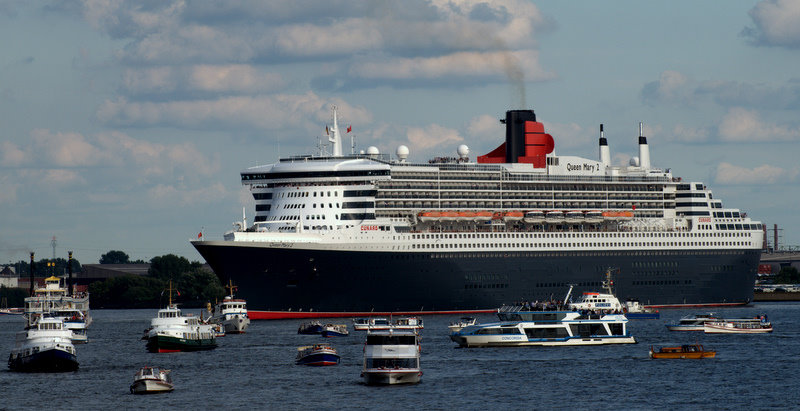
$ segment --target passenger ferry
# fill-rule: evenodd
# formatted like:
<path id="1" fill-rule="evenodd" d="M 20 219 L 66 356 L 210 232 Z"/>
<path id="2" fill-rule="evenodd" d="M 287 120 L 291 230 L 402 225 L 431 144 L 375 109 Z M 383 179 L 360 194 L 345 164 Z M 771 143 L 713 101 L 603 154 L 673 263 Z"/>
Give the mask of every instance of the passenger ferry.
<path id="1" fill-rule="evenodd" d="M 241 183 L 250 190 L 255 200 L 255 218 L 251 225 L 244 218 L 220 239 L 203 236 L 192 244 L 225 283 L 229 278 L 240 284 L 251 309 L 301 312 L 409 312 L 484 309 L 523 297 L 542 300 L 574 283 L 578 293 L 595 289 L 606 266 L 620 267 L 623 274 L 615 280 L 618 299 L 637 298 L 647 306 L 698 306 L 739 305 L 751 302 L 757 268 L 764 241 L 764 226 L 736 208 L 726 207 L 705 183 L 677 178 L 670 169 L 653 166 L 647 139 L 639 126 L 638 155 L 625 165 L 612 165 L 610 148 L 601 125 L 597 159 L 555 154 L 555 142 L 532 110 L 511 110 L 505 114 L 506 138 L 495 150 L 471 160 L 468 146 L 458 146 L 457 156 L 412 162 L 409 147 L 399 146 L 392 157 L 371 146 L 362 153 L 345 154 L 335 111 L 328 145 L 317 154 L 287 157 L 274 164 L 254 166 L 241 172 Z"/>
<path id="2" fill-rule="evenodd" d="M 61 284 L 61 279 L 55 276 L 44 279 L 44 287 L 33 287 L 33 295 L 24 299 L 24 316 L 28 327 L 33 326 L 41 316 L 55 314 L 72 320 L 76 315 L 81 320 L 79 325 L 77 321 L 70 326 L 78 331 L 85 330 L 92 322 L 88 292 L 72 292 Z M 69 311 L 69 315 L 60 315 Z M 81 313 L 74 313 L 75 309 Z"/>
<path id="3" fill-rule="evenodd" d="M 66 328 L 62 320 L 51 317 L 40 317 L 37 322 L 23 331 L 19 331 L 16 336 L 15 346 L 12 350 L 8 362 L 8 366 L 12 371 L 29 372 L 64 372 L 77 370 L 79 365 L 74 346 L 71 341 L 72 331 Z"/>
<path id="4" fill-rule="evenodd" d="M 421 380 L 422 372 L 420 366 L 420 345 L 419 336 L 416 330 L 372 330 L 368 331 L 364 351 L 364 361 L 361 375 L 367 385 L 383 385 L 417 383 Z"/>

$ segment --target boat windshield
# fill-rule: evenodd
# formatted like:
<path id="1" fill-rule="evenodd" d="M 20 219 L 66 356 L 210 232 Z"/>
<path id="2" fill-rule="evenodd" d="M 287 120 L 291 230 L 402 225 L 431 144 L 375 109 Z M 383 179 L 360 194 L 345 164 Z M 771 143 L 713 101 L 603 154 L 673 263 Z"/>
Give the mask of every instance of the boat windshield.
<path id="1" fill-rule="evenodd" d="M 410 368 L 418 368 L 418 358 L 366 358 L 366 368 L 382 368 L 387 369 Z"/>

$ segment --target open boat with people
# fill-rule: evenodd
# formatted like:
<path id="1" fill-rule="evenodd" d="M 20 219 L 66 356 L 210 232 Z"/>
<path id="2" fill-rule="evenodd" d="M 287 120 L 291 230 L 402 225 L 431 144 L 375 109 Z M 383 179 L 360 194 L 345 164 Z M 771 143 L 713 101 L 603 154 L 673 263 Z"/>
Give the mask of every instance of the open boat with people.
<path id="1" fill-rule="evenodd" d="M 131 394 L 143 394 L 166 393 L 174 390 L 174 385 L 171 376 L 171 370 L 147 366 L 142 368 L 135 374 L 134 381 L 130 387 Z"/>
<path id="2" fill-rule="evenodd" d="M 716 354 L 716 350 L 705 349 L 701 344 L 693 344 L 670 347 L 658 347 L 656 348 L 650 347 L 649 357 L 655 359 L 691 359 L 714 358 Z"/>
<path id="3" fill-rule="evenodd" d="M 340 357 L 336 349 L 330 345 L 321 343 L 308 346 L 303 346 L 298 348 L 296 360 L 296 365 L 323 366 L 337 365 L 340 361 Z"/>
<path id="4" fill-rule="evenodd" d="M 416 330 L 400 330 L 391 329 L 387 330 L 368 330 L 364 349 L 364 361 L 361 375 L 367 385 L 384 385 L 417 383 L 421 381 L 422 372 L 420 366 L 420 338 Z"/>
<path id="5" fill-rule="evenodd" d="M 299 334 L 321 334 L 322 332 L 323 326 L 321 322 L 317 320 L 312 320 L 314 321 L 305 322 L 300 325 L 297 332 Z"/>
<path id="6" fill-rule="evenodd" d="M 16 343 L 9 356 L 8 365 L 12 371 L 29 372 L 61 372 L 77 370 L 79 365 L 74 346 L 71 341 L 72 331 L 66 328 L 61 319 L 50 317 L 40 317 L 35 324 L 22 331 L 16 333 Z"/>

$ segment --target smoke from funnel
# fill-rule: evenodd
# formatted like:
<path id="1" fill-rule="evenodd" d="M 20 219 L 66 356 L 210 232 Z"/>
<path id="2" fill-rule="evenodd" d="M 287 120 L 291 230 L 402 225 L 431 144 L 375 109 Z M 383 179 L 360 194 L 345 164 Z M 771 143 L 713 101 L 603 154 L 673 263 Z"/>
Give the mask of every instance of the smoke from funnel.
<path id="1" fill-rule="evenodd" d="M 506 50 L 503 54 L 503 63 L 504 69 L 510 81 L 510 85 L 512 90 L 512 97 L 514 97 L 518 109 L 524 109 L 527 107 L 526 100 L 526 94 L 524 78 L 524 73 L 518 60 L 510 51 Z"/>

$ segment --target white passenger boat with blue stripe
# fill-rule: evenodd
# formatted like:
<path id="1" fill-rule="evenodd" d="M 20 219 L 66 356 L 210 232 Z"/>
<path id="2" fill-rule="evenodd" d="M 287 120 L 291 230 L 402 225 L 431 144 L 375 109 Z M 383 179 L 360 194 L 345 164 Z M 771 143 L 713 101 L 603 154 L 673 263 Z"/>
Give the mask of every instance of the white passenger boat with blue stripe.
<path id="1" fill-rule="evenodd" d="M 538 346 L 561 346 L 623 344 L 637 343 L 627 328 L 627 318 L 621 314 L 598 314 L 590 312 L 568 311 L 528 311 L 526 312 L 506 313 L 508 318 L 525 318 L 520 321 L 504 321 L 492 323 L 471 325 L 451 334 L 450 338 L 462 347 Z"/>

